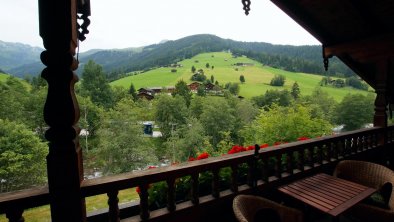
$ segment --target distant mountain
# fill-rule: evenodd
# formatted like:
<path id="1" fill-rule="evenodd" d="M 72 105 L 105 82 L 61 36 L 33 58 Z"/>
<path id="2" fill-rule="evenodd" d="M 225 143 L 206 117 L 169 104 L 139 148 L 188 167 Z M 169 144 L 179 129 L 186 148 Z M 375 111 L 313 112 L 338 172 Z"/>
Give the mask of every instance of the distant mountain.
<path id="1" fill-rule="evenodd" d="M 45 67 L 40 60 L 39 61 L 31 63 L 25 64 L 23 64 L 17 67 L 7 70 L 7 74 L 8 73 L 17 77 L 24 78 L 22 77 L 29 76 L 38 76 L 42 71 Z"/>
<path id="2" fill-rule="evenodd" d="M 140 70 L 147 70 L 156 67 L 164 66 L 173 63 L 192 57 L 200 53 L 209 52 L 230 51 L 235 55 L 245 55 L 266 65 L 290 71 L 324 74 L 321 52 L 321 46 L 304 46 L 274 45 L 269 43 L 251 42 L 244 42 L 221 38 L 214 35 L 204 34 L 199 34 L 175 40 L 164 41 L 161 43 L 138 48 L 134 48 L 103 50 L 97 49 L 86 52 L 79 55 L 80 66 L 78 73 L 82 72 L 84 64 L 89 60 L 93 60 L 97 63 L 103 66 L 104 71 L 107 72 L 109 79 L 114 80 L 120 78 L 125 73 Z M 5 71 L 14 75 L 21 76 L 26 73 L 37 74 L 44 68 L 38 60 L 35 65 L 27 62 L 22 64 L 15 61 L 10 63 L 15 67 L 6 69 L 5 66 L 0 65 Z M 329 74 L 333 75 L 340 73 L 347 76 L 352 74 L 351 70 L 338 60 L 334 58 L 330 60 L 330 65 Z M 5 53 L 0 50 L 0 57 Z"/>
<path id="3" fill-rule="evenodd" d="M 0 40 L 0 65 L 1 69 L 5 72 L 10 73 L 15 75 L 14 69 L 30 64 L 34 64 L 35 63 L 40 62 L 40 54 L 44 49 L 37 47 L 33 47 L 29 45 L 20 43 L 15 43 L 5 42 Z M 29 72 L 30 72 L 30 69 L 25 69 Z M 34 72 L 30 74 L 35 74 Z"/>

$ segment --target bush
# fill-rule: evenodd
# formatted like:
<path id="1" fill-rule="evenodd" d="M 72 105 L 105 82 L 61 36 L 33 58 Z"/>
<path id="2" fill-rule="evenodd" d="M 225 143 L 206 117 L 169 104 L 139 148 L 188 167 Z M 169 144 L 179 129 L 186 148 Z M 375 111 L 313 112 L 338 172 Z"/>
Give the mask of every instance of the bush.
<path id="1" fill-rule="evenodd" d="M 171 69 L 171 72 L 175 73 L 176 71 L 177 73 L 177 69 Z"/>
<path id="2" fill-rule="evenodd" d="M 275 75 L 275 77 L 271 80 L 270 85 L 273 86 L 283 86 L 285 82 L 285 78 L 286 80 L 285 76 L 281 75 Z"/>
<path id="3" fill-rule="evenodd" d="M 192 81 L 196 81 L 203 82 L 207 79 L 205 75 L 203 74 L 196 74 L 192 76 L 191 79 Z"/>
<path id="4" fill-rule="evenodd" d="M 341 88 L 345 86 L 345 81 L 341 79 L 336 79 L 338 80 L 335 80 L 334 86 L 338 88 Z"/>
<path id="5" fill-rule="evenodd" d="M 346 85 L 353 87 L 357 89 L 364 90 L 368 90 L 368 85 L 360 80 L 356 77 L 350 77 L 346 79 Z"/>
<path id="6" fill-rule="evenodd" d="M 240 91 L 240 87 L 238 83 L 229 83 L 231 82 L 225 84 L 225 89 L 227 89 L 230 93 L 234 95 L 238 95 L 239 91 Z"/>

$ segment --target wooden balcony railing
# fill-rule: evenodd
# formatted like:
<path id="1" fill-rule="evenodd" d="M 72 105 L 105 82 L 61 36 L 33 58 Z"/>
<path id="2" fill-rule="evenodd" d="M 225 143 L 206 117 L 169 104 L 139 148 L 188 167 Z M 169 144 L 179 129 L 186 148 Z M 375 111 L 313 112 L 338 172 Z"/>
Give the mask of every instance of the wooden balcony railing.
<path id="1" fill-rule="evenodd" d="M 84 180 L 81 185 L 81 198 L 102 194 L 107 194 L 109 207 L 106 217 L 108 221 L 119 221 L 121 217 L 118 202 L 118 191 L 139 186 L 140 192 L 139 213 L 124 213 L 128 217 L 123 221 L 180 221 L 176 214 L 184 214 L 197 208 L 203 208 L 217 201 L 231 201 L 235 195 L 274 187 L 304 176 L 320 171 L 323 167 L 332 165 L 345 158 L 355 158 L 359 155 L 374 153 L 388 143 L 394 142 L 394 126 L 385 128 L 376 128 L 364 129 L 331 136 L 284 144 L 278 146 L 261 149 L 257 152 L 249 151 L 174 165 L 165 167 L 93 179 Z M 47 188 L 40 188 L 2 194 L 0 196 L 0 214 L 5 213 L 9 221 L 20 221 L 24 209 L 49 204 L 49 196 Z M 162 181 L 167 184 L 166 195 L 166 207 L 150 211 L 148 185 Z M 190 177 L 190 196 L 183 201 L 175 199 L 176 183 L 177 179 L 185 177 Z M 211 189 L 209 195 L 199 190 L 201 174 L 207 172 L 211 175 Z M 224 169 L 230 170 L 228 186 L 221 184 L 220 172 Z M 199 216 L 188 214 L 189 221 L 197 221 Z M 246 171 L 245 176 L 241 173 Z"/>

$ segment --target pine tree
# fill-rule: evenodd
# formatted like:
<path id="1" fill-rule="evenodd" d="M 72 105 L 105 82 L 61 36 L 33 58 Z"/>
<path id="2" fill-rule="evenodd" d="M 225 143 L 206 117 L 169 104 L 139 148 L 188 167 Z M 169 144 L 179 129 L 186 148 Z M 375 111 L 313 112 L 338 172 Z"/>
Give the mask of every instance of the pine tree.
<path id="1" fill-rule="evenodd" d="M 134 83 L 131 83 L 129 89 L 128 93 L 132 96 L 134 101 L 138 100 L 137 99 L 137 95 L 136 90 L 133 84 Z"/>
<path id="2" fill-rule="evenodd" d="M 292 87 L 291 94 L 292 96 L 295 100 L 299 98 L 300 94 L 300 90 L 299 86 L 297 82 L 295 82 Z"/>

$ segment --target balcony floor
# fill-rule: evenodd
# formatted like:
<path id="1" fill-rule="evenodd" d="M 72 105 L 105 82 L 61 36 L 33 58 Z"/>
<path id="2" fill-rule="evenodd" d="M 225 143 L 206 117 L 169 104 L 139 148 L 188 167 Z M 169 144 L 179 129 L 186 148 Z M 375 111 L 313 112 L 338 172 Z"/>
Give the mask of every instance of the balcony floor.
<path id="1" fill-rule="evenodd" d="M 338 218 L 334 218 L 326 214 L 320 212 L 316 210 L 309 210 L 305 213 L 304 214 L 305 218 L 304 219 L 305 222 L 331 222 L 335 221 L 342 222 L 358 222 L 357 220 L 350 218 L 347 216 L 339 216 Z"/>

